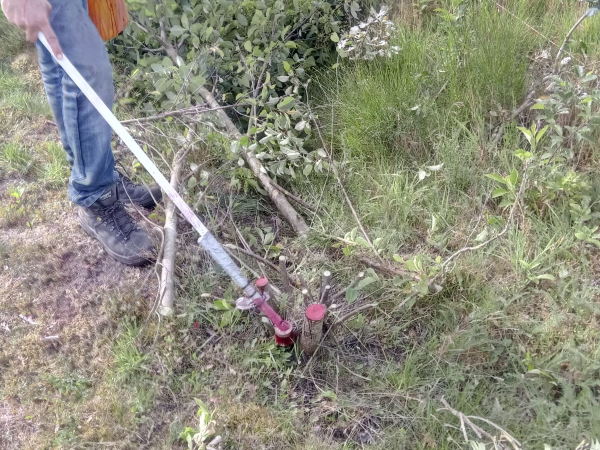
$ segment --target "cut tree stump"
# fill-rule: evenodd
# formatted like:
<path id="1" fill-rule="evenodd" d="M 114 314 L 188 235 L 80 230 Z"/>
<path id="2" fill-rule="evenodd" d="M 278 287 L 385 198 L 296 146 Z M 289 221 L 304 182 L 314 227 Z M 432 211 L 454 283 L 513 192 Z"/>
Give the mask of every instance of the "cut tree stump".
<path id="1" fill-rule="evenodd" d="M 305 321 L 300 342 L 302 351 L 307 355 L 312 355 L 317 350 L 323 335 L 323 326 L 327 311 L 326 305 L 319 303 L 313 303 L 307 307 L 305 315 Z"/>

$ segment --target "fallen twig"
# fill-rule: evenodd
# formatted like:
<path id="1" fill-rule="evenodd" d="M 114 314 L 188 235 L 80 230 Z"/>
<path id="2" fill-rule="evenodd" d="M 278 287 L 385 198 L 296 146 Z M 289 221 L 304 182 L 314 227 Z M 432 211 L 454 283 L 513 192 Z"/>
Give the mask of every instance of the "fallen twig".
<path id="1" fill-rule="evenodd" d="M 305 201 L 299 197 L 293 194 L 272 180 L 271 182 L 274 187 L 285 195 L 313 213 L 316 212 L 316 208 Z"/>
<path id="2" fill-rule="evenodd" d="M 478 250 L 488 245 L 503 236 L 507 233 L 513 221 L 517 209 L 519 205 L 527 184 L 529 175 L 527 162 L 525 163 L 523 179 L 516 195 L 515 200 L 511 208 L 504 228 L 497 234 L 477 245 L 464 247 L 458 250 L 447 258 L 441 265 L 441 270 L 431 281 L 432 283 L 439 277 L 446 273 L 448 265 L 456 258 L 464 253 Z"/>
<path id="3" fill-rule="evenodd" d="M 341 190 L 346 203 L 348 206 L 364 238 L 376 255 L 380 258 L 368 234 L 365 229 L 355 208 L 346 190 L 334 160 L 330 152 L 325 150 L 327 146 L 316 119 L 313 117 L 312 119 L 316 130 L 322 145 L 327 155 L 332 171 Z"/>
<path id="4" fill-rule="evenodd" d="M 252 251 L 240 247 L 233 244 L 223 244 L 224 247 L 229 250 L 237 251 L 253 258 L 262 263 L 266 265 L 275 271 L 280 273 L 280 267 L 274 263 L 265 258 L 258 255 Z M 291 284 L 295 287 L 300 287 L 300 282 L 293 277 L 288 274 L 290 284 Z"/>
<path id="5" fill-rule="evenodd" d="M 505 430 L 488 419 L 477 416 L 469 416 L 451 407 L 446 400 L 442 397 L 440 401 L 444 407 L 437 410 L 439 411 L 446 410 L 459 419 L 460 423 L 460 429 L 466 442 L 470 441 L 467 433 L 466 426 L 468 426 L 475 434 L 480 439 L 485 438 L 493 442 L 495 448 L 504 449 L 505 447 L 502 443 L 502 441 L 506 441 L 511 446 L 513 450 L 522 450 L 522 444 Z M 482 428 L 473 422 L 473 420 L 479 420 L 484 422 L 493 427 L 501 433 L 499 439 L 486 431 Z M 502 446 L 498 448 L 497 443 Z"/>
<path id="6" fill-rule="evenodd" d="M 19 318 L 25 322 L 31 325 L 35 326 L 39 325 L 39 323 L 34 321 L 33 319 L 27 316 L 20 314 L 19 313 Z"/>
<path id="7" fill-rule="evenodd" d="M 190 107 L 169 111 L 154 115 L 144 117 L 125 120 L 120 122 L 125 125 L 130 124 L 137 124 L 160 120 L 171 117 L 179 116 L 203 114 L 217 111 L 219 109 L 225 109 L 237 107 L 240 104 L 234 104 L 232 105 L 226 105 L 215 108 L 210 108 L 203 105 L 198 105 Z"/>
<path id="8" fill-rule="evenodd" d="M 358 259 L 363 263 L 382 273 L 392 276 L 392 277 L 399 276 L 410 278 L 416 281 L 420 281 L 421 279 L 419 276 L 409 271 L 396 266 L 391 265 L 387 262 L 377 262 L 373 260 L 366 256 L 359 256 Z"/>
<path id="9" fill-rule="evenodd" d="M 377 303 L 369 303 L 356 308 L 342 316 L 337 319 L 331 326 L 332 329 L 340 325 L 349 320 L 358 314 L 365 311 L 371 309 L 376 308 L 380 305 Z"/>

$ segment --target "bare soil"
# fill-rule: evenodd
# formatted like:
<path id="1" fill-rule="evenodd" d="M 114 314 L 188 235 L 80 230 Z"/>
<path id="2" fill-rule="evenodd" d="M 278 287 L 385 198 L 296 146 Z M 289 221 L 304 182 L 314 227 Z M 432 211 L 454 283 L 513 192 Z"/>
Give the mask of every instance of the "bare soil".
<path id="1" fill-rule="evenodd" d="M 155 300 L 157 283 L 154 267 L 138 268 L 125 267 L 109 258 L 98 242 L 85 235 L 77 223 L 75 209 L 66 199 L 65 192 L 40 190 L 39 195 L 24 197 L 28 219 L 27 223 L 1 229 L 0 240 L 0 342 L 0 385 L 8 395 L 0 400 L 0 449 L 30 448 L 31 438 L 39 431 L 51 426 L 53 419 L 43 414 L 44 405 L 49 402 L 41 374 L 55 373 L 63 363 L 75 369 L 93 370 L 94 366 L 103 364 L 103 351 L 101 343 L 110 338 L 113 324 L 106 311 L 113 311 L 116 316 L 121 307 L 134 307 L 149 311 Z M 131 305 L 116 305 L 112 310 L 104 305 L 116 299 L 131 300 Z"/>

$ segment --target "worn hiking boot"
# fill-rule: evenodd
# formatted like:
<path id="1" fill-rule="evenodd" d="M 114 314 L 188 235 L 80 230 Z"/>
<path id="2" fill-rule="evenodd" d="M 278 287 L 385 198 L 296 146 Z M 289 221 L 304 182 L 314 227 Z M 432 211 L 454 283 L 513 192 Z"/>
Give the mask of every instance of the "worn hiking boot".
<path id="1" fill-rule="evenodd" d="M 131 180 L 120 172 L 119 173 L 120 179 L 117 183 L 117 188 L 118 198 L 125 203 L 131 203 L 149 209 L 153 209 L 162 197 L 162 193 L 160 187 L 156 184 L 147 187 L 143 185 L 133 183 Z"/>
<path id="2" fill-rule="evenodd" d="M 120 262 L 129 265 L 140 266 L 152 261 L 155 248 L 148 234 L 138 226 L 131 216 L 127 213 L 118 193 L 118 188 L 116 184 L 111 189 L 106 191 L 94 204 L 87 208 L 79 208 L 78 214 L 81 225 L 85 232 L 99 241 L 110 256 Z"/>

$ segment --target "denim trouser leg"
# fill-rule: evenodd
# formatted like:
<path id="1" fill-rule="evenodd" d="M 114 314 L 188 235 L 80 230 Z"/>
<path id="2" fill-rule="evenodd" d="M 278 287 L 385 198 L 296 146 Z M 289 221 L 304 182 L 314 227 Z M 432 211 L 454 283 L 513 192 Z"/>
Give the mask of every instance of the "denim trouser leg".
<path id="1" fill-rule="evenodd" d="M 46 49 L 38 42 L 39 63 L 46 91 L 71 168 L 71 174 L 69 182 L 69 196 L 73 202 L 82 206 L 89 206 L 97 200 L 104 191 L 116 181 L 116 175 L 111 144 L 112 132 L 109 126 L 55 61 Z M 87 0 L 49 0 L 52 6 L 51 23 L 65 54 L 108 106 L 112 107 L 114 92 L 111 66 L 105 46 L 89 17 L 86 8 Z"/>

